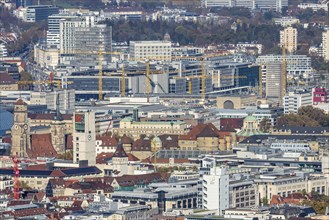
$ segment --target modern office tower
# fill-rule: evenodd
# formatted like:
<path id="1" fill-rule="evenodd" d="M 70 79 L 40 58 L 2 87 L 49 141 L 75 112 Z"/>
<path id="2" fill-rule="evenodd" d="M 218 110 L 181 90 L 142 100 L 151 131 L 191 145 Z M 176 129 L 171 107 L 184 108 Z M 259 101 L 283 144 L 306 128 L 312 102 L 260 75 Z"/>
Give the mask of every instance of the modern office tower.
<path id="1" fill-rule="evenodd" d="M 281 47 L 285 46 L 288 53 L 294 53 L 297 49 L 297 42 L 298 32 L 296 28 L 290 27 L 288 27 L 281 31 L 280 32 L 280 45 Z"/>
<path id="2" fill-rule="evenodd" d="M 324 60 L 329 61 L 329 30 L 327 30 L 323 32 L 322 36 L 322 40 L 323 54 Z"/>
<path id="3" fill-rule="evenodd" d="M 83 27 L 75 27 L 75 38 L 74 47 L 76 51 L 82 50 L 82 53 L 77 52 L 76 57 L 76 65 L 91 66 L 95 66 L 95 64 L 99 65 L 100 57 L 99 53 L 100 51 L 104 52 L 102 56 L 102 66 L 108 65 L 111 61 L 111 54 L 106 52 L 111 52 L 112 48 L 112 27 L 110 27 L 105 24 L 96 24 L 95 26 Z"/>
<path id="4" fill-rule="evenodd" d="M 27 10 L 26 11 L 26 16 L 25 18 L 26 22 L 36 22 L 44 20 L 47 20 L 50 15 L 59 13 L 59 8 L 54 6 L 48 5 L 34 5 L 32 6 L 28 6 Z"/>
<path id="5" fill-rule="evenodd" d="M 96 165 L 96 144 L 95 121 L 95 113 L 90 111 L 86 112 L 77 112 L 74 114 L 73 129 L 73 163 L 79 163 L 79 161 L 86 160 L 88 161 L 88 165 Z"/>
<path id="6" fill-rule="evenodd" d="M 312 96 L 311 92 L 307 91 L 297 91 L 293 92 L 289 92 L 284 98 L 284 104 L 283 102 L 284 109 L 284 113 L 286 114 L 293 113 L 297 114 L 300 107 L 305 106 L 312 105 Z"/>
<path id="7" fill-rule="evenodd" d="M 150 59 L 159 60 L 170 61 L 171 59 L 171 42 L 165 41 L 130 41 L 130 44 L 129 51 L 131 59 L 137 59 L 135 60 L 146 59 Z"/>
<path id="8" fill-rule="evenodd" d="M 201 6 L 206 8 L 215 7 L 245 7 L 251 9 L 257 9 L 274 10 L 280 12 L 281 12 L 283 7 L 287 7 L 288 5 L 288 0 L 202 0 L 201 2 Z"/>
<path id="9" fill-rule="evenodd" d="M 266 66 L 267 70 L 266 71 L 266 97 L 271 98 L 278 98 L 281 102 L 283 92 L 282 89 L 282 66 L 281 62 L 271 62 L 273 63 L 268 63 Z"/>
<path id="10" fill-rule="evenodd" d="M 216 7 L 234 7 L 234 1 L 232 0 L 204 0 L 204 4 L 203 2 L 205 8 Z"/>
<path id="11" fill-rule="evenodd" d="M 60 24 L 61 22 L 70 21 L 71 19 L 71 26 L 73 26 L 74 21 L 77 22 L 81 21 L 80 25 L 85 26 L 93 26 L 97 23 L 98 19 L 97 15 L 92 13 L 88 14 L 83 14 L 65 13 L 61 13 L 59 14 L 55 14 L 48 17 L 48 21 L 47 40 L 47 45 L 56 45 L 59 49 L 60 47 L 60 39 L 61 39 L 60 35 L 61 33 L 64 38 L 63 34 L 68 36 L 66 37 L 70 37 L 72 35 L 67 35 L 68 31 L 62 29 L 62 33 L 61 31 Z M 69 29 L 69 24 L 68 27 Z"/>

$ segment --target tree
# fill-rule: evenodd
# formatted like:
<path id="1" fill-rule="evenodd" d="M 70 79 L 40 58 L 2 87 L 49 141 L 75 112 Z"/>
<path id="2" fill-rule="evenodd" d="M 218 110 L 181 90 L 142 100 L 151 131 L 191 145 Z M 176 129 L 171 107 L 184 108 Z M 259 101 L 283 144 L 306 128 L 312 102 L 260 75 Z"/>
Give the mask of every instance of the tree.
<path id="1" fill-rule="evenodd" d="M 260 130 L 265 133 L 268 133 L 269 132 L 271 127 L 271 123 L 270 119 L 266 118 L 263 118 L 260 122 Z"/>
<path id="2" fill-rule="evenodd" d="M 311 119 L 318 122 L 319 125 L 324 126 L 328 126 L 328 116 L 324 111 L 324 110 L 317 108 L 312 107 L 314 106 L 304 106 L 298 109 L 298 115 L 301 116 L 306 116 Z"/>
<path id="3" fill-rule="evenodd" d="M 268 205 L 268 199 L 265 197 L 264 196 L 261 200 L 261 204 L 264 206 Z"/>
<path id="4" fill-rule="evenodd" d="M 19 181 L 19 188 L 25 189 L 29 189 L 27 190 L 32 189 L 27 183 L 28 182 L 23 181 Z"/>

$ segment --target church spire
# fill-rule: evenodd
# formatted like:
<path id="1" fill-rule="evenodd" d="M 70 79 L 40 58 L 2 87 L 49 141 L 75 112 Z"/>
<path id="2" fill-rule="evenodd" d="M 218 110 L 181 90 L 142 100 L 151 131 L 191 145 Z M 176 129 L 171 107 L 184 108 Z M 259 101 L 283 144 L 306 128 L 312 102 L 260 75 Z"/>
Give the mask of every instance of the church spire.
<path id="1" fill-rule="evenodd" d="M 59 93 L 57 93 L 56 96 L 56 120 L 62 121 L 63 120 L 62 116 L 60 112 L 59 103 Z"/>

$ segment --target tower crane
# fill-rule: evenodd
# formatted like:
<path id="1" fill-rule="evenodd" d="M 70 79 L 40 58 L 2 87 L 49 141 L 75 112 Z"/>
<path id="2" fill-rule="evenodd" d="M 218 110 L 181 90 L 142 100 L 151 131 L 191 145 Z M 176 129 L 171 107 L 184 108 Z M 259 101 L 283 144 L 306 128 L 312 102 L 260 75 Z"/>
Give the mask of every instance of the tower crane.
<path id="1" fill-rule="evenodd" d="M 18 165 L 20 161 L 15 157 L 12 157 L 12 160 L 14 164 L 14 192 L 14 199 L 17 200 L 19 199 L 19 176 L 20 172 L 18 168 Z"/>

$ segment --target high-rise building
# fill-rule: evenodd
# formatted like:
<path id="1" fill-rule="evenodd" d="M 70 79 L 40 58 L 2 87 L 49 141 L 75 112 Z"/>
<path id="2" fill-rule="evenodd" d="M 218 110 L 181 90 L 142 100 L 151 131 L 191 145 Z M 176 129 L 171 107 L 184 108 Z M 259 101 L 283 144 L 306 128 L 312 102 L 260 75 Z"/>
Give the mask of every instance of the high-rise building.
<path id="1" fill-rule="evenodd" d="M 34 6 L 29 6 L 26 11 L 26 16 L 25 18 L 26 22 L 35 22 L 45 20 L 47 20 L 49 16 L 53 14 L 57 14 L 59 12 L 59 8 L 54 6 L 48 5 L 32 5 Z"/>
<path id="2" fill-rule="evenodd" d="M 281 31 L 280 32 L 280 46 L 283 47 L 284 45 L 288 53 L 294 53 L 297 49 L 297 42 L 298 32 L 296 28 L 290 27 L 288 27 Z"/>
<path id="3" fill-rule="evenodd" d="M 102 65 L 107 66 L 111 61 L 111 54 L 105 53 L 107 52 L 111 52 L 112 48 L 112 27 L 110 27 L 105 24 L 96 24 L 95 26 L 83 27 L 75 27 L 75 38 L 74 47 L 76 51 L 83 50 L 82 53 L 77 52 L 75 62 L 76 60 L 76 65 L 91 66 L 95 66 L 95 64 L 99 65 L 99 51 L 105 52 L 102 56 Z M 91 54 L 86 55 L 89 51 Z"/>
<path id="4" fill-rule="evenodd" d="M 144 59 L 150 59 L 161 60 L 170 61 L 171 59 L 171 42 L 165 41 L 130 41 L 129 51 L 131 59 L 137 59 L 135 60 Z"/>
<path id="5" fill-rule="evenodd" d="M 281 62 L 271 62 L 273 63 L 268 63 L 266 66 L 266 97 L 271 98 L 278 98 L 281 102 L 283 92 L 281 86 L 282 88 L 282 66 Z"/>
<path id="6" fill-rule="evenodd" d="M 323 54 L 324 60 L 329 61 L 329 30 L 327 30 L 323 32 L 322 35 L 322 40 Z"/>
<path id="7" fill-rule="evenodd" d="M 96 144 L 95 121 L 95 113 L 90 111 L 86 112 L 77 112 L 74 114 L 73 129 L 73 163 L 79 163 L 79 161 L 86 160 L 88 161 L 88 165 L 96 165 Z"/>
<path id="8" fill-rule="evenodd" d="M 305 106 L 312 105 L 312 96 L 310 92 L 308 91 L 296 91 L 294 92 L 289 92 L 284 98 L 283 107 L 284 105 L 284 113 L 286 114 L 293 113 L 297 114 L 300 107 Z"/>
<path id="9" fill-rule="evenodd" d="M 214 167 L 210 169 L 210 174 L 204 175 L 203 176 L 203 199 L 202 203 L 204 208 L 210 210 L 218 210 L 219 215 L 222 215 L 224 210 L 229 208 L 229 199 L 230 195 L 229 188 L 229 176 L 227 172 L 226 168 Z"/>

